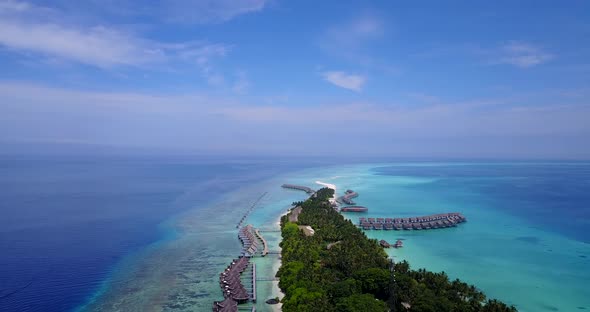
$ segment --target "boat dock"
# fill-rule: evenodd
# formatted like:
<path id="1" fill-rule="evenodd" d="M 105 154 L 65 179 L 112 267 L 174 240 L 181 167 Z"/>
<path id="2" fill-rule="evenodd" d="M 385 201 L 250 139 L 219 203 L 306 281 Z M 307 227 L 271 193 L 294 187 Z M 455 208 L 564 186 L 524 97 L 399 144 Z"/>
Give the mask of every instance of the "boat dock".
<path id="1" fill-rule="evenodd" d="M 453 213 L 446 213 L 424 216 L 405 218 L 359 218 L 359 225 L 362 229 L 367 230 L 423 230 L 453 227 L 460 223 L 466 222 L 466 218 L 460 213 L 455 212 Z"/>
<path id="2" fill-rule="evenodd" d="M 295 185 L 291 184 L 283 184 L 282 187 L 285 188 L 299 190 L 304 191 L 308 194 L 314 194 L 315 192 L 314 190 L 308 187 L 304 186 Z"/>

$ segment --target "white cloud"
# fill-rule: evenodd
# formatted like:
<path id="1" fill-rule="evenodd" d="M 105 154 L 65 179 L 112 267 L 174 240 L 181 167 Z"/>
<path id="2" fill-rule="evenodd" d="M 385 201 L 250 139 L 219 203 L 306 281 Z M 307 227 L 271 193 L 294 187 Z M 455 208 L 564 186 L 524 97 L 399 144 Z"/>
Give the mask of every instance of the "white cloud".
<path id="1" fill-rule="evenodd" d="M 500 64 L 507 64 L 523 68 L 532 67 L 546 62 L 552 59 L 553 55 L 544 51 L 538 47 L 528 43 L 517 41 L 511 41 L 501 47 L 498 51 L 499 55 L 493 63 Z"/>
<path id="2" fill-rule="evenodd" d="M 34 6 L 25 2 L 3 1 L 0 5 L 0 45 L 15 51 L 27 53 L 35 53 L 46 58 L 53 58 L 104 68 L 110 68 L 118 66 L 148 66 L 162 64 L 174 60 L 185 60 L 201 66 L 209 65 L 211 57 L 225 56 L 230 46 L 196 41 L 172 44 L 147 40 L 130 33 L 111 27 L 100 26 L 87 27 L 76 25 L 68 25 L 58 16 L 49 21 L 43 21 L 44 14 L 48 9 Z"/>
<path id="3" fill-rule="evenodd" d="M 113 30 L 102 27 L 98 27 L 82 30 L 65 27 L 53 24 L 45 24 L 25 23 L 17 21 L 1 20 L 0 25 L 0 44 L 13 50 L 39 53 L 46 56 L 51 56 L 99 67 L 110 67 L 118 65 L 138 65 L 159 60 L 164 56 L 161 50 L 152 49 L 139 43 L 133 38 Z"/>
<path id="4" fill-rule="evenodd" d="M 384 24 L 381 19 L 374 15 L 370 14 L 366 14 L 344 23 L 336 25 L 330 28 L 322 35 L 320 43 L 323 47 L 329 50 L 350 49 L 357 49 L 362 47 L 367 41 L 378 38 L 384 33 Z"/>
<path id="5" fill-rule="evenodd" d="M 212 63 L 212 59 L 224 56 L 227 54 L 231 47 L 219 44 L 213 44 L 203 45 L 197 48 L 190 48 L 190 44 L 188 45 L 181 45 L 179 48 L 181 58 L 186 60 L 192 63 L 196 63 L 202 75 L 207 81 L 209 85 L 218 87 L 224 85 L 225 81 L 225 76 L 216 70 Z"/>
<path id="6" fill-rule="evenodd" d="M 390 75 L 396 75 L 400 73 L 400 68 L 389 59 L 384 58 L 374 52 L 380 50 L 380 45 L 384 43 L 384 37 L 391 34 L 391 26 L 389 22 L 380 17 L 379 13 L 373 12 L 363 12 L 353 18 L 341 23 L 335 24 L 320 32 L 316 41 L 319 47 L 333 58 L 343 60 L 358 67 L 359 66 L 371 72 L 378 72 Z"/>
<path id="7" fill-rule="evenodd" d="M 360 75 L 348 74 L 341 71 L 327 71 L 321 73 L 324 79 L 325 80 L 339 87 L 347 89 L 358 92 L 362 91 L 362 88 L 366 81 L 366 77 Z"/>
<path id="8" fill-rule="evenodd" d="M 232 87 L 233 92 L 237 93 L 238 94 L 243 94 L 247 92 L 250 87 L 251 84 L 245 72 L 243 71 L 238 71 L 235 76 L 235 80 Z"/>
<path id="9" fill-rule="evenodd" d="M 590 105 L 567 102 L 561 97 L 555 98 L 564 104 L 517 106 L 513 100 L 500 99 L 482 100 L 463 103 L 442 103 L 416 106 L 391 103 L 380 105 L 365 103 L 351 103 L 303 105 L 248 105 L 238 98 L 223 98 L 206 94 L 160 95 L 137 93 L 77 91 L 17 83 L 0 82 L 0 97 L 3 101 L 0 107 L 0 141 L 65 141 L 164 148 L 218 150 L 239 153 L 244 147 L 262 153 L 271 152 L 289 153 L 313 150 L 318 153 L 352 153 L 348 151 L 334 150 L 334 146 L 347 146 L 354 142 L 355 150 L 361 150 L 363 155 L 382 154 L 394 155 L 419 151 L 421 155 L 466 155 L 489 156 L 495 153 L 532 155 L 537 157 L 552 155 L 571 157 L 578 155 L 590 156 L 590 148 L 585 143 L 590 135 L 590 128 L 587 121 L 590 116 Z M 331 144 L 309 139 L 318 136 L 333 137 Z M 567 137 L 570 143 L 564 142 Z"/>
<path id="10" fill-rule="evenodd" d="M 0 13 L 9 12 L 13 12 L 11 13 L 24 11 L 30 8 L 30 6 L 28 3 L 11 0 L 3 0 L 5 1 L 0 1 Z"/>
<path id="11" fill-rule="evenodd" d="M 167 0 L 162 4 L 162 8 L 157 14 L 165 14 L 167 20 L 171 22 L 193 24 L 191 23 L 201 24 L 225 22 L 243 14 L 251 13 L 261 11 L 269 1 L 265 0 L 202 0 L 198 1 L 186 0 Z"/>

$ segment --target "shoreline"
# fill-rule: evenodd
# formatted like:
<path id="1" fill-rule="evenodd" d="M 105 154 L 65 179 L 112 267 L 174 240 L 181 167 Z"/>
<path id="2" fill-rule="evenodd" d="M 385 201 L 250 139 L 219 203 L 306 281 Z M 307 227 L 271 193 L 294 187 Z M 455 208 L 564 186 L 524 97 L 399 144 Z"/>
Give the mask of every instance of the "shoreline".
<path id="1" fill-rule="evenodd" d="M 532 271 L 548 267 L 548 260 L 531 262 L 527 270 L 515 270 L 514 265 L 529 264 L 528 259 L 521 250 L 536 252 L 537 259 L 546 259 L 553 255 L 585 273 L 581 267 L 582 255 L 590 257 L 587 246 L 565 238 L 557 233 L 549 234 L 530 229 L 516 216 L 507 215 L 502 211 L 494 208 L 493 203 L 480 201 L 478 197 L 466 197 L 464 206 L 469 208 L 471 220 L 460 229 L 468 235 L 457 236 L 451 231 L 430 235 L 420 232 L 387 232 L 365 231 L 369 237 L 390 240 L 402 237 L 409 241 L 401 250 L 389 250 L 388 254 L 398 260 L 407 259 L 417 268 L 424 267 L 430 270 L 448 272 L 450 276 L 457 277 L 478 285 L 489 295 L 519 304 L 523 308 L 538 307 L 537 303 L 546 303 L 550 300 L 566 308 L 574 303 L 585 306 L 586 300 L 579 297 L 585 293 L 570 287 L 567 293 L 546 283 L 547 278 L 538 276 Z M 371 187 L 374 191 L 371 197 L 363 198 L 373 209 L 369 214 L 399 213 L 401 217 L 411 213 L 430 214 L 429 207 L 445 204 L 455 209 L 454 203 L 445 200 L 446 196 L 455 194 L 459 196 L 475 196 L 475 193 L 463 193 L 464 189 L 429 190 L 428 195 L 421 190 L 420 184 L 431 184 L 435 182 L 429 177 L 420 178 L 400 176 L 378 175 L 352 181 L 342 180 L 354 188 Z M 315 183 L 319 185 L 336 188 L 333 184 L 323 182 L 340 172 L 332 166 L 324 168 L 302 169 L 296 174 L 291 173 L 278 175 L 265 180 L 254 187 L 248 186 L 225 194 L 224 206 L 236 205 L 239 209 L 231 208 L 238 215 L 247 209 L 247 202 L 255 199 L 239 195 L 248 191 L 258 193 L 270 189 L 272 194 L 260 208 L 256 208 L 246 222 L 262 227 L 279 228 L 280 216 L 284 215 L 291 202 L 306 198 L 304 193 L 281 191 L 280 184 L 285 181 L 303 184 Z M 521 300 L 511 295 L 516 287 L 530 285 L 531 278 L 535 278 L 535 284 L 546 285 L 540 288 L 548 291 L 553 295 L 542 297 L 538 296 L 538 291 L 531 290 L 524 293 L 531 299 Z M 481 280 L 484 273 L 471 266 L 474 261 L 484 261 L 488 266 L 506 272 L 491 280 Z M 497 279 L 512 274 L 518 275 L 519 284 L 508 287 L 509 291 L 495 286 Z M 374 165 L 362 164 L 354 167 L 347 167 L 347 176 L 352 177 L 363 174 Z M 258 289 L 273 289 L 269 294 L 281 293 L 276 281 L 271 284 L 259 283 Z M 263 303 L 267 298 L 259 297 L 259 306 L 266 305 L 258 311 L 277 311 L 279 307 Z M 391 200 L 390 195 L 392 191 L 396 192 L 396 211 L 382 205 Z M 487 250 L 481 247 L 489 243 L 491 247 L 500 242 L 502 247 L 489 256 Z M 269 233 L 271 250 L 278 248 L 277 233 Z M 505 231 L 497 232 L 497 224 L 493 226 L 482 220 L 500 220 Z M 280 259 L 274 257 L 265 262 L 275 272 Z M 534 237 L 538 237 L 538 242 L 510 239 L 516 237 Z M 570 277 L 567 282 L 577 286 L 579 277 Z M 202 226 L 203 221 L 185 222 L 181 223 L 192 223 L 192 228 Z M 224 217 L 215 222 L 215 226 L 225 225 Z M 217 297 L 218 284 L 209 297 Z M 203 229 L 194 229 L 200 234 L 210 233 Z M 234 231 L 226 231 L 235 242 Z M 453 254 L 453 261 L 449 261 L 444 255 Z M 214 209 L 215 204 L 207 204 L 207 210 Z M 462 246 L 466 246 L 475 252 L 466 252 Z M 515 259 L 512 252 L 525 258 Z M 480 242 L 476 246 L 472 242 L 476 239 Z M 475 270 L 476 274 L 470 274 L 467 270 Z M 192 244 L 186 248 L 198 248 Z M 563 272 L 572 272 L 565 267 Z M 228 257 L 235 254 L 235 248 Z M 209 232 L 217 233 L 219 229 Z M 198 273 L 196 279 L 201 279 Z M 229 224 L 236 225 L 230 220 Z M 544 249 L 551 249 L 550 253 Z"/>
<path id="2" fill-rule="evenodd" d="M 331 204 L 337 204 L 336 200 L 337 196 L 337 188 L 335 184 L 328 183 L 317 180 L 315 183 L 334 190 L 334 194 L 333 194 L 332 198 L 328 199 Z"/>
<path id="3" fill-rule="evenodd" d="M 282 291 L 279 287 L 279 281 L 273 281 L 272 283 L 274 290 L 278 295 L 279 299 L 279 303 L 274 305 L 270 305 L 272 311 L 278 312 L 282 310 L 282 303 L 280 300 L 284 297 L 284 293 Z M 278 243 L 276 247 L 279 252 L 279 256 L 272 263 L 272 267 L 271 271 L 274 272 L 275 276 L 282 265 L 281 257 L 280 256 L 282 253 L 282 249 L 279 244 L 282 240 L 279 233 Z M 288 214 L 288 212 L 279 215 L 275 224 L 276 224 L 280 231 L 280 221 L 282 217 Z"/>

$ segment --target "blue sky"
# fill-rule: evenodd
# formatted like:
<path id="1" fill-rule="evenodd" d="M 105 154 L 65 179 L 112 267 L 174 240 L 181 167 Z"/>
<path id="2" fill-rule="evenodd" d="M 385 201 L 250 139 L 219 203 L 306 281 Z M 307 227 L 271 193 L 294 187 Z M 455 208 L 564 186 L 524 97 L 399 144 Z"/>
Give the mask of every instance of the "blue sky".
<path id="1" fill-rule="evenodd" d="M 169 0 L 154 4 L 135 1 L 34 1 L 0 0 L 0 141 L 6 150 L 18 144 L 49 144 L 90 145 L 161 150 L 170 152 L 287 155 L 352 155 L 414 157 L 590 158 L 590 4 L 586 1 L 378 1 L 297 1 L 233 0 L 203 1 Z"/>

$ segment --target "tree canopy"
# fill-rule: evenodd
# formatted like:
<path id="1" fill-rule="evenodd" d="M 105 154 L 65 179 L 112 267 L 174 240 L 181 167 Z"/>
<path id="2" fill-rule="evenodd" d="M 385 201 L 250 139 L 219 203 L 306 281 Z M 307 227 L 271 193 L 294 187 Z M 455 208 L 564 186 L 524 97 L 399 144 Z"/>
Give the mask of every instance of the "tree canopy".
<path id="1" fill-rule="evenodd" d="M 333 194 L 333 189 L 323 188 L 318 191 L 306 201 L 297 203 L 302 209 L 296 224 L 288 221 L 288 215 L 281 219 L 282 240 L 280 245 L 282 249 L 282 265 L 276 275 L 280 277 L 279 286 L 285 294 L 282 310 L 286 312 L 295 311 L 407 311 L 403 304 L 411 306 L 411 311 L 454 311 L 511 312 L 517 310 L 497 300 L 486 300 L 486 296 L 476 288 L 458 280 L 450 281 L 445 273 L 433 273 L 423 269 L 411 270 L 409 264 L 404 261 L 394 265 L 376 239 L 370 239 L 350 221 L 346 219 L 332 208 L 328 200 Z M 297 225 L 309 225 L 316 231 L 313 236 L 305 236 Z"/>

